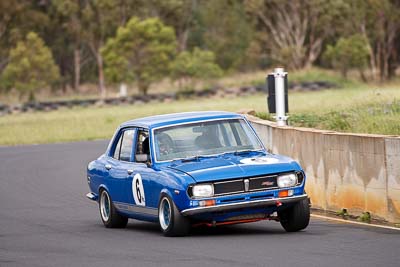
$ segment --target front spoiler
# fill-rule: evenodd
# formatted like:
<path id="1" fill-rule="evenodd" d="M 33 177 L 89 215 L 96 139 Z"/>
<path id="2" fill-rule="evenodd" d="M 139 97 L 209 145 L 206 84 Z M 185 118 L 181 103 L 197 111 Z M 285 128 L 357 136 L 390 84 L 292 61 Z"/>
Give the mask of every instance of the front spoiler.
<path id="1" fill-rule="evenodd" d="M 281 198 L 277 198 L 258 200 L 248 201 L 236 203 L 224 204 L 217 205 L 213 206 L 199 207 L 186 209 L 181 211 L 182 216 L 189 216 L 204 213 L 214 212 L 231 211 L 246 208 L 260 208 L 274 206 L 278 206 L 279 203 L 284 204 L 296 202 L 306 199 L 308 196 L 306 193 L 301 195 Z"/>

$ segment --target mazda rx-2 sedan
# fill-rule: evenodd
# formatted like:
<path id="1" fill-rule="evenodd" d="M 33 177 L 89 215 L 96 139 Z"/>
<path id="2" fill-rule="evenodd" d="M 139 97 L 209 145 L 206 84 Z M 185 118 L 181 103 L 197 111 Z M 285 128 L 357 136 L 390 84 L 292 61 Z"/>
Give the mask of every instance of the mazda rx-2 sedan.
<path id="1" fill-rule="evenodd" d="M 252 127 L 245 117 L 236 113 L 214 112 L 193 112 L 154 116 L 128 121 L 119 126 L 103 155 L 88 164 L 87 179 L 90 189 L 87 198 L 98 202 L 101 220 L 107 228 L 118 228 L 125 227 L 129 218 L 158 223 L 165 236 L 182 236 L 188 234 L 191 227 L 202 226 L 215 226 L 269 220 L 279 221 L 285 230 L 289 232 L 302 230 L 308 226 L 310 215 L 309 200 L 304 190 L 305 180 L 305 173 L 297 162 L 287 157 L 268 153 Z"/>

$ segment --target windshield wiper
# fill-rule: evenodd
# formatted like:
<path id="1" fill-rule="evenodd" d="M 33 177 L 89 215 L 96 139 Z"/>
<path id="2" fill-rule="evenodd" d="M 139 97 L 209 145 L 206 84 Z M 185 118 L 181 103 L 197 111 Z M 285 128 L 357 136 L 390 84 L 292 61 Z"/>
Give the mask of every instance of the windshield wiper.
<path id="1" fill-rule="evenodd" d="M 238 155 L 247 154 L 253 152 L 258 152 L 255 150 L 241 150 L 233 152 L 234 155 Z"/>
<path id="2" fill-rule="evenodd" d="M 200 161 L 198 160 L 209 158 L 214 158 L 227 155 L 232 154 L 236 156 L 250 153 L 255 152 L 260 153 L 264 152 L 260 150 L 238 150 L 236 151 L 232 151 L 214 155 L 198 155 L 190 157 L 182 158 L 177 158 L 172 160 L 173 162 L 180 161 L 184 163 L 187 162 Z"/>
<path id="3" fill-rule="evenodd" d="M 219 154 L 223 156 L 227 155 L 232 154 L 236 156 L 250 153 L 255 152 L 262 153 L 262 151 L 260 150 L 254 150 L 248 149 L 250 150 L 239 150 L 227 152 L 221 154 Z"/>
<path id="4" fill-rule="evenodd" d="M 198 160 L 208 158 L 216 157 L 212 155 L 208 156 L 202 155 L 197 155 L 195 156 L 181 159 L 182 163 L 183 162 L 200 161 Z"/>

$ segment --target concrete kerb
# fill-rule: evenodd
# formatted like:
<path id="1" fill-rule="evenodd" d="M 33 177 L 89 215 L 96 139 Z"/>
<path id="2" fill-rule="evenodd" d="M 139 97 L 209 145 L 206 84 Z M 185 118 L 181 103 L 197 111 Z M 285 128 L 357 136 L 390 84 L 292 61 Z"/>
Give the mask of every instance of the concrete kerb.
<path id="1" fill-rule="evenodd" d="M 273 153 L 285 154 L 300 162 L 307 174 L 307 182 L 306 189 L 311 198 L 313 206 L 323 210 L 335 212 L 345 208 L 352 214 L 358 215 L 368 210 L 374 218 L 394 223 L 400 222 L 400 137 L 383 135 L 369 134 L 343 133 L 332 131 L 289 126 L 278 126 L 273 122 L 264 120 L 248 115 L 249 119 L 267 148 Z"/>

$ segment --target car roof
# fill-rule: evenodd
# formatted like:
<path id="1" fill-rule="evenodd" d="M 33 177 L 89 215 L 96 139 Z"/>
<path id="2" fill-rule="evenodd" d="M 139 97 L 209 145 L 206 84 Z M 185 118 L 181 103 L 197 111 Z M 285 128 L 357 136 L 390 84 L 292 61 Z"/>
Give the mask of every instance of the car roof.
<path id="1" fill-rule="evenodd" d="M 147 128 L 153 128 L 172 125 L 189 122 L 194 122 L 199 121 L 221 119 L 226 119 L 243 118 L 243 116 L 239 114 L 231 112 L 219 111 L 200 111 L 198 112 L 187 112 L 168 114 L 151 116 L 132 120 L 125 122 L 120 126 L 121 128 L 126 127 L 133 126 Z"/>

